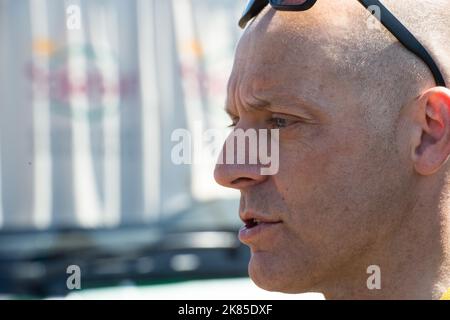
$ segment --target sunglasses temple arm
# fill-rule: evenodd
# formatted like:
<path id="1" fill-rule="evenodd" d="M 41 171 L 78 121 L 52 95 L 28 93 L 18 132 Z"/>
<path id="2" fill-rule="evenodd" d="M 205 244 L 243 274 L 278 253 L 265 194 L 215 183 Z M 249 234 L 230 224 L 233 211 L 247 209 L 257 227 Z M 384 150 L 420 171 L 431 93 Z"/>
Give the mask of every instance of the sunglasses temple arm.
<path id="1" fill-rule="evenodd" d="M 429 53 L 409 30 L 378 0 L 357 0 L 369 11 L 371 6 L 377 6 L 380 10 L 380 21 L 403 45 L 426 63 L 432 72 L 438 86 L 447 87 L 443 76 L 435 62 Z"/>
<path id="2" fill-rule="evenodd" d="M 269 0 L 254 0 L 250 1 L 246 9 L 244 14 L 239 21 L 239 26 L 243 29 L 244 29 L 249 21 L 256 16 L 269 4 Z"/>

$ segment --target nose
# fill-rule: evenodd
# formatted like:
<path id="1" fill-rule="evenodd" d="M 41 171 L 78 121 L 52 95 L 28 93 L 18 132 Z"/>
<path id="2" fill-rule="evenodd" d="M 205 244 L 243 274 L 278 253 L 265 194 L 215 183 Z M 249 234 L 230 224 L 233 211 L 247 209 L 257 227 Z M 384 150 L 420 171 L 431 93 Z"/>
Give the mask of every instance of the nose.
<path id="1" fill-rule="evenodd" d="M 248 142 L 243 145 L 237 145 L 230 154 L 235 154 L 231 157 L 235 161 L 228 162 L 229 158 L 226 153 L 230 151 L 226 146 L 232 139 L 229 138 L 222 148 L 222 152 L 215 167 L 214 173 L 214 177 L 217 183 L 225 187 L 241 190 L 264 182 L 268 177 L 268 175 L 262 175 L 262 166 L 260 163 L 258 154 L 256 155 L 257 161 L 253 162 L 249 160 L 251 158 L 250 153 L 254 153 L 251 149 Z M 239 156 L 239 152 L 244 154 L 245 161 L 238 161 Z M 244 150 L 239 150 L 240 146 L 246 149 Z"/>
<path id="2" fill-rule="evenodd" d="M 217 183 L 225 187 L 232 188 L 240 190 L 259 184 L 265 181 L 269 177 L 260 174 L 260 169 L 257 165 L 239 164 L 221 164 L 217 163 L 215 168 L 214 177 Z"/>

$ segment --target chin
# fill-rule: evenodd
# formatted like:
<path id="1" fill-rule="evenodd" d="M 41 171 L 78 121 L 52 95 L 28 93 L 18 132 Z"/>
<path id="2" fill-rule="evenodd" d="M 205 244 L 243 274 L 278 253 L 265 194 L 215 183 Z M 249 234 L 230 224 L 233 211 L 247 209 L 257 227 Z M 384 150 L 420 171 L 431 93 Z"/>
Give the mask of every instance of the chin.
<path id="1" fill-rule="evenodd" d="M 288 264 L 279 261 L 275 261 L 267 258 L 265 254 L 252 254 L 252 257 L 249 263 L 248 270 L 250 277 L 256 286 L 267 291 L 291 294 L 296 294 L 310 292 L 312 287 L 307 278 L 300 276 L 303 274 L 309 274 L 309 272 L 302 272 L 298 270 L 295 272 L 292 271 L 288 272 L 286 266 Z"/>

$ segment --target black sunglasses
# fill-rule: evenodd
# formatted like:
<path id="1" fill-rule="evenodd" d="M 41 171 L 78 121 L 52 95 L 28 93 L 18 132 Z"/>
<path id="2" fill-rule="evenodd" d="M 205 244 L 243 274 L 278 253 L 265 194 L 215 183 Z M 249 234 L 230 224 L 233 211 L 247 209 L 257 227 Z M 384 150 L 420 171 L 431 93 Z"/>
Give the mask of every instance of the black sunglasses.
<path id="1" fill-rule="evenodd" d="M 447 87 L 444 78 L 437 65 L 429 53 L 424 47 L 410 31 L 378 0 L 358 0 L 367 10 L 372 11 L 371 6 L 377 6 L 380 10 L 380 21 L 406 48 L 425 62 L 431 71 L 438 86 Z M 275 10 L 284 11 L 304 11 L 313 7 L 317 0 L 251 0 L 239 22 L 240 28 L 245 28 L 248 22 L 259 14 L 269 3 Z"/>

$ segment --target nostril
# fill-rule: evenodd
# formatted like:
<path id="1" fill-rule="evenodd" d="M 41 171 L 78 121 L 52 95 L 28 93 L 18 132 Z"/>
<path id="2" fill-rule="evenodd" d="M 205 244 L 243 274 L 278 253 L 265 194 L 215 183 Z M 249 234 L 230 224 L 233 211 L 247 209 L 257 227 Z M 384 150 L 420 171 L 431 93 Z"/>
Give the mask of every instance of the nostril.
<path id="1" fill-rule="evenodd" d="M 256 166 L 233 166 L 217 165 L 214 172 L 214 177 L 217 183 L 222 186 L 230 188 L 239 189 L 247 188 L 253 186 L 266 180 L 267 176 L 260 175 L 259 172 L 254 172 L 259 168 Z"/>

